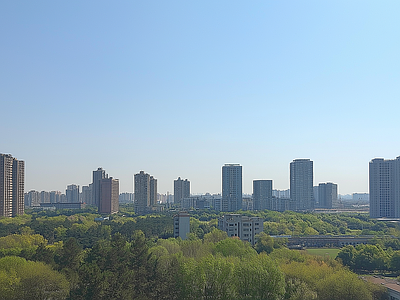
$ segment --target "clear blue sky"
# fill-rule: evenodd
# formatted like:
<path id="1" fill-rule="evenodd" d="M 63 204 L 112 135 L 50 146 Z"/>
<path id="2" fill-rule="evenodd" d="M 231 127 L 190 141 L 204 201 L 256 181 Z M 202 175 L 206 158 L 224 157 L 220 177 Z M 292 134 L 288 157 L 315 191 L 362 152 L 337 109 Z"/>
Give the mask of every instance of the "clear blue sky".
<path id="1" fill-rule="evenodd" d="M 190 179 L 193 193 L 221 191 L 221 168 L 224 163 L 240 163 L 243 167 L 243 191 L 251 194 L 253 179 L 272 179 L 276 189 L 287 189 L 289 185 L 289 163 L 296 158 L 309 158 L 314 161 L 314 184 L 328 181 L 337 183 L 341 194 L 368 191 L 368 162 L 375 157 L 394 158 L 400 155 L 399 122 L 400 96 L 400 1 L 324 1 L 0 1 L 0 153 L 8 153 L 26 161 L 26 190 L 65 190 L 66 184 L 86 185 L 91 182 L 92 171 L 102 166 L 111 176 L 120 179 L 120 191 L 132 192 L 132 175 L 142 170 L 158 178 L 158 192 L 173 191 L 173 180 L 179 176 Z"/>

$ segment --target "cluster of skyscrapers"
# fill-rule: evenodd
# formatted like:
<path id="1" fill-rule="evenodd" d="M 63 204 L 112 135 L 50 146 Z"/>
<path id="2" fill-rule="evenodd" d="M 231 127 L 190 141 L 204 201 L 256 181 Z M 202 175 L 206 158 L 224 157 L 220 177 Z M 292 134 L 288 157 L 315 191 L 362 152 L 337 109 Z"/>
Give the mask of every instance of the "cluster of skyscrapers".
<path id="1" fill-rule="evenodd" d="M 305 211 L 317 208 L 336 208 L 338 204 L 338 191 L 337 184 L 329 182 L 313 186 L 313 162 L 309 159 L 295 159 L 290 164 L 290 189 L 277 194 L 273 189 L 273 180 L 254 180 L 252 198 L 243 197 L 242 186 L 242 166 L 238 164 L 225 164 L 222 168 L 222 195 L 212 195 L 190 196 L 190 180 L 178 178 L 174 182 L 174 204 L 179 207 L 186 208 L 192 207 L 211 208 L 222 211 L 231 212 L 250 208 L 248 203 L 252 201 L 251 209 L 258 210 L 276 210 L 280 211 L 289 210 Z M 98 208 L 99 213 L 110 214 L 118 212 L 119 195 L 119 180 L 108 176 L 102 168 L 93 171 L 93 180 L 91 184 L 82 187 L 82 194 L 79 190 L 79 186 L 74 184 L 68 185 L 65 195 L 58 191 L 46 192 L 31 191 L 24 196 L 24 178 L 25 166 L 24 162 L 13 157 L 9 154 L 0 154 L 0 216 L 12 217 L 24 213 L 24 204 L 32 206 L 59 204 L 69 204 L 71 209 L 73 204 L 89 204 Z M 395 159 L 386 160 L 382 158 L 373 159 L 369 164 L 369 185 L 370 213 L 371 217 L 400 218 L 400 156 Z M 122 194 L 126 202 L 134 201 L 136 213 L 141 214 L 151 212 L 157 209 L 157 179 L 143 171 L 134 175 L 134 200 L 131 193 Z"/>

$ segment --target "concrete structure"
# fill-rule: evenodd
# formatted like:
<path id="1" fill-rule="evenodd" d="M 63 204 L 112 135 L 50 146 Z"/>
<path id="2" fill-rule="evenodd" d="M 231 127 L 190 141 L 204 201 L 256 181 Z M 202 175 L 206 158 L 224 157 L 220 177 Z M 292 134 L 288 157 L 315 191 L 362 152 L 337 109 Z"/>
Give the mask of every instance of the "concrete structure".
<path id="1" fill-rule="evenodd" d="M 126 192 L 124 193 L 120 193 L 119 198 L 119 203 L 133 203 L 134 201 L 134 193 L 130 193 Z"/>
<path id="2" fill-rule="evenodd" d="M 99 167 L 96 171 L 93 171 L 92 193 L 92 201 L 88 204 L 96 206 L 98 209 L 99 207 L 100 200 L 101 194 L 101 180 L 108 177 L 104 170 L 103 169 Z"/>
<path id="3" fill-rule="evenodd" d="M 190 181 L 186 180 L 188 179 L 182 180 L 179 176 L 177 180 L 174 180 L 174 204 L 180 206 L 183 198 L 187 198 L 190 197 Z"/>
<path id="4" fill-rule="evenodd" d="M 66 191 L 67 202 L 70 203 L 75 203 L 80 202 L 80 198 L 79 185 L 71 184 L 72 185 L 68 185 Z M 50 203 L 50 201 L 46 201 L 45 203 Z M 49 199 L 50 200 L 50 196 Z"/>
<path id="5" fill-rule="evenodd" d="M 47 209 L 51 209 L 51 208 L 59 210 L 62 209 L 84 209 L 86 205 L 82 202 L 77 202 L 79 203 L 40 203 L 39 207 L 42 208 Z"/>
<path id="6" fill-rule="evenodd" d="M 271 210 L 273 209 L 272 204 L 272 180 L 253 180 L 253 209 L 256 210 L 264 210 L 266 209 Z"/>
<path id="7" fill-rule="evenodd" d="M 238 214 L 227 214 L 218 219 L 218 228 L 223 231 L 225 231 L 228 235 L 228 237 L 237 237 L 244 241 L 250 242 L 253 246 L 256 242 L 256 235 L 261 233 L 263 230 L 263 219 L 258 217 L 249 217 Z"/>
<path id="8" fill-rule="evenodd" d="M 320 183 L 318 187 L 318 191 L 319 203 L 318 207 L 323 208 L 331 209 L 332 208 L 337 208 L 338 206 L 338 199 L 337 184 L 331 183 L 327 182 L 329 183 Z"/>
<path id="9" fill-rule="evenodd" d="M 369 194 L 367 193 L 353 193 L 352 196 L 352 200 L 355 201 L 359 201 L 368 202 L 369 200 Z"/>
<path id="10" fill-rule="evenodd" d="M 24 182 L 25 168 L 24 161 L 18 160 L 9 154 L 0 154 L 0 216 L 8 217 L 12 217 L 24 214 Z"/>
<path id="11" fill-rule="evenodd" d="M 145 171 L 140 171 L 140 173 L 134 175 L 134 190 L 135 198 L 134 202 L 135 206 L 135 213 L 139 214 L 143 214 L 147 212 L 148 212 L 150 205 L 150 175 L 146 173 L 143 172 Z"/>
<path id="12" fill-rule="evenodd" d="M 181 212 L 174 216 L 174 236 L 175 238 L 179 237 L 183 240 L 187 239 L 188 235 L 190 232 L 190 218 L 189 214 L 184 212 Z"/>
<path id="13" fill-rule="evenodd" d="M 400 287 L 399 283 L 400 282 L 395 279 L 391 278 L 384 278 L 376 276 L 363 276 L 362 278 L 363 280 L 371 282 L 375 284 L 383 286 L 386 288 L 388 296 L 386 299 L 391 300 L 400 300 Z"/>
<path id="14" fill-rule="evenodd" d="M 61 192 L 59 191 L 51 191 L 50 194 L 50 203 L 57 203 L 61 202 L 60 200 Z"/>
<path id="15" fill-rule="evenodd" d="M 39 206 L 40 204 L 40 192 L 33 190 L 32 190 L 27 193 L 25 193 L 24 198 L 25 206 L 31 207 L 32 206 Z"/>
<path id="16" fill-rule="evenodd" d="M 110 214 L 117 213 L 119 208 L 119 183 L 118 179 L 115 179 L 111 177 L 109 178 L 105 178 L 101 180 L 101 196 L 99 206 L 99 213 L 102 214 Z"/>
<path id="17" fill-rule="evenodd" d="M 86 203 L 86 204 L 91 203 L 93 198 L 92 193 L 92 184 L 87 185 L 89 186 L 82 186 L 82 191 L 80 197 L 80 201 Z"/>
<path id="18" fill-rule="evenodd" d="M 294 201 L 296 206 L 296 210 L 309 210 L 314 208 L 313 201 L 313 162 L 309 159 L 294 159 L 290 164 L 290 198 Z"/>
<path id="19" fill-rule="evenodd" d="M 369 184 L 370 206 L 370 217 L 375 218 L 385 217 L 386 218 L 400 218 L 400 156 L 393 160 L 385 160 L 382 158 L 374 158 L 369 164 Z"/>
<path id="20" fill-rule="evenodd" d="M 288 190 L 273 190 L 273 196 L 277 198 L 290 198 L 290 189 L 286 189 Z"/>
<path id="21" fill-rule="evenodd" d="M 242 167 L 238 164 L 225 164 L 222 168 L 222 211 L 226 211 L 233 212 L 242 209 Z"/>
<path id="22" fill-rule="evenodd" d="M 154 208 L 157 204 L 157 179 L 156 179 L 152 176 L 150 176 L 150 207 Z"/>

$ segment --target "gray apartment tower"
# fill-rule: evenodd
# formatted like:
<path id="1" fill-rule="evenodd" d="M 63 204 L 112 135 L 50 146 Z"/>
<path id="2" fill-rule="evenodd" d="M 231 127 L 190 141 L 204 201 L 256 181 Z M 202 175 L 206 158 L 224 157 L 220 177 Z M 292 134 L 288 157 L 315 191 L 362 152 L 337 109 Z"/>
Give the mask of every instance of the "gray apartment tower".
<path id="1" fill-rule="evenodd" d="M 332 183 L 328 182 L 329 183 L 320 183 L 318 187 L 318 196 L 319 202 L 318 206 L 321 208 L 325 208 L 329 209 L 338 207 L 338 193 L 337 184 Z"/>
<path id="2" fill-rule="evenodd" d="M 134 175 L 134 195 L 135 213 L 139 214 L 143 214 L 148 212 L 157 205 L 157 179 L 156 179 L 143 171 L 138 172 L 140 173 Z"/>
<path id="3" fill-rule="evenodd" d="M 313 209 L 313 162 L 309 159 L 294 159 L 290 164 L 290 197 L 293 202 L 296 210 L 308 210 Z"/>
<path id="4" fill-rule="evenodd" d="M 24 214 L 24 178 L 25 170 L 24 161 L 18 160 L 14 158 L 9 154 L 0 154 L 0 216 L 8 217 L 12 217 Z"/>
<path id="5" fill-rule="evenodd" d="M 186 180 L 188 179 L 182 180 L 179 176 L 177 180 L 174 180 L 174 204 L 181 206 L 181 203 L 182 199 L 191 197 L 190 196 L 190 181 Z"/>
<path id="6" fill-rule="evenodd" d="M 101 180 L 101 193 L 99 209 L 99 213 L 102 214 L 113 214 L 118 212 L 119 208 L 119 180 L 111 177 L 109 178 L 105 178 Z"/>
<path id="7" fill-rule="evenodd" d="M 383 217 L 390 218 L 400 218 L 400 156 L 392 160 L 386 160 L 382 158 L 374 158 L 369 164 L 369 177 L 370 217 L 375 218 Z"/>
<path id="8" fill-rule="evenodd" d="M 242 167 L 238 164 L 225 164 L 222 168 L 222 211 L 233 212 L 242 209 Z"/>
<path id="9" fill-rule="evenodd" d="M 80 202 L 80 190 L 79 185 L 73 184 L 67 186 L 66 193 L 67 202 L 70 203 L 76 203 Z M 50 200 L 49 202 L 51 202 Z"/>
<path id="10" fill-rule="evenodd" d="M 272 206 L 272 180 L 253 180 L 253 209 L 256 210 L 264 210 L 266 209 L 271 210 L 275 209 Z"/>
<path id="11" fill-rule="evenodd" d="M 99 207 L 101 195 L 101 180 L 107 177 L 108 177 L 103 169 L 99 167 L 96 171 L 93 171 L 92 193 L 92 203 L 89 204 L 96 206 L 98 209 Z"/>

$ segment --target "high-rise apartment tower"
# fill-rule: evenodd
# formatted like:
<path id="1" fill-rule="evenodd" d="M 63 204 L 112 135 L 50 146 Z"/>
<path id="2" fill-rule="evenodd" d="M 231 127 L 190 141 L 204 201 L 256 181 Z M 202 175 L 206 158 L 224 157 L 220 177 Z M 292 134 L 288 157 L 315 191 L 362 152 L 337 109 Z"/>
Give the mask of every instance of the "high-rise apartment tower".
<path id="1" fill-rule="evenodd" d="M 156 179 L 143 171 L 140 171 L 140 173 L 134 175 L 134 195 L 135 213 L 142 214 L 146 213 L 156 206 L 157 202 L 157 179 Z"/>
<path id="2" fill-rule="evenodd" d="M 290 164 L 290 198 L 294 203 L 296 210 L 308 210 L 313 208 L 313 162 L 309 159 L 294 159 Z"/>
<path id="3" fill-rule="evenodd" d="M 369 164 L 369 180 L 370 216 L 373 218 L 383 217 L 390 218 L 400 218 L 400 156 L 393 160 L 386 160 L 382 158 L 374 158 Z"/>
<path id="4" fill-rule="evenodd" d="M 186 180 L 188 179 L 182 180 L 179 176 L 177 180 L 174 180 L 174 204 L 176 204 L 180 206 L 181 204 L 182 199 L 191 197 L 190 196 L 190 181 Z"/>
<path id="5" fill-rule="evenodd" d="M 319 207 L 329 209 L 338 207 L 338 197 L 337 184 L 331 183 L 327 182 L 329 183 L 320 183 L 318 187 L 318 191 Z"/>
<path id="6" fill-rule="evenodd" d="M 0 154 L 0 216 L 11 217 L 24 214 L 24 176 L 25 172 L 24 165 L 24 161 L 18 160 L 10 155 L 8 154 Z"/>
<path id="7" fill-rule="evenodd" d="M 254 180 L 253 183 L 253 209 L 256 210 L 264 210 L 266 209 L 271 210 L 275 209 L 272 206 L 272 180 Z"/>
<path id="8" fill-rule="evenodd" d="M 242 209 L 242 167 L 238 164 L 225 164 L 222 168 L 222 211 L 226 211 L 233 212 Z"/>
<path id="9" fill-rule="evenodd" d="M 99 208 L 99 213 L 102 214 L 110 214 L 117 213 L 119 208 L 119 180 L 111 177 L 109 178 L 105 178 L 101 180 L 101 196 Z"/>
<path id="10" fill-rule="evenodd" d="M 101 180 L 108 177 L 103 169 L 99 167 L 96 171 L 93 171 L 92 193 L 92 203 L 89 204 L 96 206 L 98 209 L 99 207 L 101 195 Z"/>

